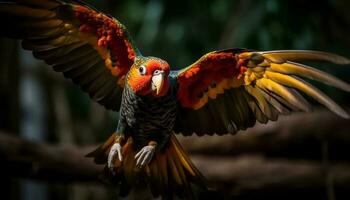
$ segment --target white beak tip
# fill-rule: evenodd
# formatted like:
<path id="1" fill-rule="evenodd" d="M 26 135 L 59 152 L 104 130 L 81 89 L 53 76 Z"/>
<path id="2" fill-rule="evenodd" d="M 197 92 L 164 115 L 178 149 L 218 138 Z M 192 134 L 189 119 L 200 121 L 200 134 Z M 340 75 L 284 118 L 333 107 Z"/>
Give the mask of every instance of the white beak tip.
<path id="1" fill-rule="evenodd" d="M 153 75 L 152 80 L 152 90 L 155 91 L 156 95 L 159 95 L 161 93 L 164 83 L 164 77 L 163 73 L 159 73 L 161 74 Z"/>

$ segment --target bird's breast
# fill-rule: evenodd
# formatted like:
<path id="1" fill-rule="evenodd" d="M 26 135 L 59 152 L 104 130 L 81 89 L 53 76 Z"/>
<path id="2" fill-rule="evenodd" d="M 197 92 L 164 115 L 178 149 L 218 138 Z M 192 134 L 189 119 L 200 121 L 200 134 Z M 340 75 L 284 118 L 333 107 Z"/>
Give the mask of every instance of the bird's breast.
<path id="1" fill-rule="evenodd" d="M 160 143 L 164 143 L 166 139 L 168 139 L 169 134 L 171 133 L 174 126 L 177 112 L 176 97 L 173 93 L 172 89 L 169 90 L 168 94 L 162 97 L 154 98 L 156 97 L 146 96 L 142 97 L 134 94 L 130 89 L 126 87 L 123 93 L 123 98 L 121 108 L 121 116 L 125 121 L 127 125 L 126 131 L 134 138 L 134 142 L 142 146 L 146 145 L 150 140 L 154 140 Z"/>

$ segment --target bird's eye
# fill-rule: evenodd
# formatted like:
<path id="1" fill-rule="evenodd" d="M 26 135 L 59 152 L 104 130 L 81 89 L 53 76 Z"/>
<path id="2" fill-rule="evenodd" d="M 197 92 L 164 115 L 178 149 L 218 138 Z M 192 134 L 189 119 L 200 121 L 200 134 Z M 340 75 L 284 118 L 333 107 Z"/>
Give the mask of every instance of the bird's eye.
<path id="1" fill-rule="evenodd" d="M 139 72 L 142 76 L 143 75 L 146 73 L 146 67 L 143 65 L 142 64 L 139 68 Z"/>
<path id="2" fill-rule="evenodd" d="M 155 70 L 154 73 L 154 75 L 157 75 L 161 73 L 161 71 L 159 70 Z"/>

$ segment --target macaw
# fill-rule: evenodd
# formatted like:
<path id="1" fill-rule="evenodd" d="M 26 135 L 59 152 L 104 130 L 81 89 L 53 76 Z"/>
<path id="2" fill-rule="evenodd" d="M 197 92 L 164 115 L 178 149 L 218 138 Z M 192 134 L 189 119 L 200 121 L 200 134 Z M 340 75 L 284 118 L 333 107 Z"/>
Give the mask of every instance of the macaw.
<path id="1" fill-rule="evenodd" d="M 279 115 L 288 115 L 295 111 L 311 111 L 311 106 L 300 92 L 314 99 L 342 117 L 349 118 L 348 114 L 328 96 L 301 78 L 313 79 L 349 92 L 350 88 L 349 84 L 325 72 L 296 62 L 302 60 L 325 61 L 337 64 L 350 64 L 350 60 L 344 57 L 326 52 L 302 50 L 257 51 L 237 48 L 215 51 L 208 53 L 192 64 L 179 70 L 171 70 L 169 65 L 165 60 L 155 57 L 143 56 L 123 24 L 114 18 L 99 11 L 78 0 L 9 0 L 0 4 L 1 35 L 22 40 L 22 47 L 33 52 L 34 57 L 43 60 L 76 84 L 93 99 L 108 109 L 118 111 L 119 118 L 116 130 L 105 143 L 89 154 L 99 164 L 106 164 L 106 170 L 121 183 L 120 195 L 128 195 L 133 185 L 140 179 L 146 180 L 154 197 L 170 198 L 174 195 L 187 198 L 192 197 L 193 184 L 206 189 L 209 187 L 205 178 L 195 166 L 177 140 L 175 134 L 202 136 L 206 134 L 213 135 L 233 134 L 240 130 L 244 130 L 255 125 L 256 121 L 260 123 L 277 120 Z"/>

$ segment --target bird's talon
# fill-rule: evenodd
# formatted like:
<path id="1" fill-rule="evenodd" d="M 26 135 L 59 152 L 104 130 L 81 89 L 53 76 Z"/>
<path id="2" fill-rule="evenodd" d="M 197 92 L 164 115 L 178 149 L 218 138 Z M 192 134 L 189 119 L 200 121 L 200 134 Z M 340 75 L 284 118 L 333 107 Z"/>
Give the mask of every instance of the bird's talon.
<path id="1" fill-rule="evenodd" d="M 114 170 L 114 166 L 115 160 L 117 157 L 119 161 L 122 161 L 123 157 L 122 159 L 122 148 L 120 144 L 119 143 L 115 143 L 111 148 L 108 156 L 108 161 L 107 165 L 110 170 L 111 171 L 113 172 Z"/>
<path id="2" fill-rule="evenodd" d="M 135 155 L 136 163 L 136 165 L 139 167 L 141 167 L 149 163 L 153 157 L 155 150 L 155 146 L 153 145 L 149 145 L 144 147 Z"/>

